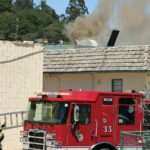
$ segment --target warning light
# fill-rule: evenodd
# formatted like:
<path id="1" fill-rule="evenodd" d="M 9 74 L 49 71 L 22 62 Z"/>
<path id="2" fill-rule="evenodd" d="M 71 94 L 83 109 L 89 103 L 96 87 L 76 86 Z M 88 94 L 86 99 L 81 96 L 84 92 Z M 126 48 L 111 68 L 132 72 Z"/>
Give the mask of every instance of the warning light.
<path id="1" fill-rule="evenodd" d="M 39 98 L 43 96 L 51 97 L 64 96 L 68 96 L 72 94 L 69 92 L 43 92 L 45 91 L 36 93 L 34 93 L 38 96 L 36 97 L 40 97 Z"/>

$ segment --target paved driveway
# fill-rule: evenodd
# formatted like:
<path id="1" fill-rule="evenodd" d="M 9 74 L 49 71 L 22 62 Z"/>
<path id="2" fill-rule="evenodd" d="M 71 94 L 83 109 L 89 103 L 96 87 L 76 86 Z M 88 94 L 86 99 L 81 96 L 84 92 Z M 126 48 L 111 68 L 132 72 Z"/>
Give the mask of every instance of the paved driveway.
<path id="1" fill-rule="evenodd" d="M 5 135 L 5 137 L 2 143 L 3 147 L 3 150 L 22 150 L 22 143 L 20 141 L 20 132 L 22 129 L 22 127 L 18 128 L 5 130 L 3 131 Z"/>

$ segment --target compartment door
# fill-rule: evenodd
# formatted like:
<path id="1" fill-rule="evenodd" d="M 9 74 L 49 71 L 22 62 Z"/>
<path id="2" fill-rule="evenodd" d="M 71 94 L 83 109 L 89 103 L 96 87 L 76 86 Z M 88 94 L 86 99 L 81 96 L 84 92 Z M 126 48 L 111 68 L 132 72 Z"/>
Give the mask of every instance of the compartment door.
<path id="1" fill-rule="evenodd" d="M 101 139 L 101 141 L 104 141 L 114 143 L 115 141 L 115 115 L 116 117 L 114 110 L 114 106 L 112 105 L 102 105 L 100 111 L 101 109 L 101 114 L 102 114 L 101 119 L 100 123 L 101 121 L 100 130 L 101 128 L 99 135 L 100 133 Z"/>

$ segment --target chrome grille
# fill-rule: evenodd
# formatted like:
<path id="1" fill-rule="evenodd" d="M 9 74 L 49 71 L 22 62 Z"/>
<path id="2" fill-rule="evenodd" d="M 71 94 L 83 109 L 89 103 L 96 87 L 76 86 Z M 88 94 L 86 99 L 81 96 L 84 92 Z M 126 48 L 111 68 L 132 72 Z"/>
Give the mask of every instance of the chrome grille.
<path id="1" fill-rule="evenodd" d="M 35 131 L 31 131 L 30 130 L 29 135 L 32 136 L 44 137 L 44 132 L 38 132 L 40 131 L 36 132 L 35 133 L 36 129 Z"/>
<path id="2" fill-rule="evenodd" d="M 34 149 L 41 150 L 45 150 L 46 149 L 45 146 L 45 138 L 46 132 L 42 130 L 34 129 L 35 130 L 31 129 L 33 130 L 29 130 L 28 137 L 29 146 L 29 150 L 36 150 Z"/>
<path id="3" fill-rule="evenodd" d="M 31 137 L 29 138 L 29 142 L 40 143 L 44 143 L 44 139 L 37 138 Z"/>

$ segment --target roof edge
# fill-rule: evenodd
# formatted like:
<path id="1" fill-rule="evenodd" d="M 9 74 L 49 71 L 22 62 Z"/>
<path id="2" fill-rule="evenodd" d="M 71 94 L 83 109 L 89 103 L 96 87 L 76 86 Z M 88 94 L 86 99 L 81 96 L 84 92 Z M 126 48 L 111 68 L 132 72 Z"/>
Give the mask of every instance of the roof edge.
<path id="1" fill-rule="evenodd" d="M 80 71 L 82 72 L 78 71 L 72 71 L 68 72 L 70 71 L 66 72 L 47 72 L 43 71 L 43 73 L 56 74 L 67 74 L 74 73 L 78 74 L 83 73 L 132 73 L 136 72 L 136 73 L 138 72 L 143 73 L 147 73 L 145 72 L 149 73 L 150 71 L 150 70 L 134 70 L 130 71 L 126 70 L 112 71 L 108 71 L 106 70 L 104 71 Z"/>

